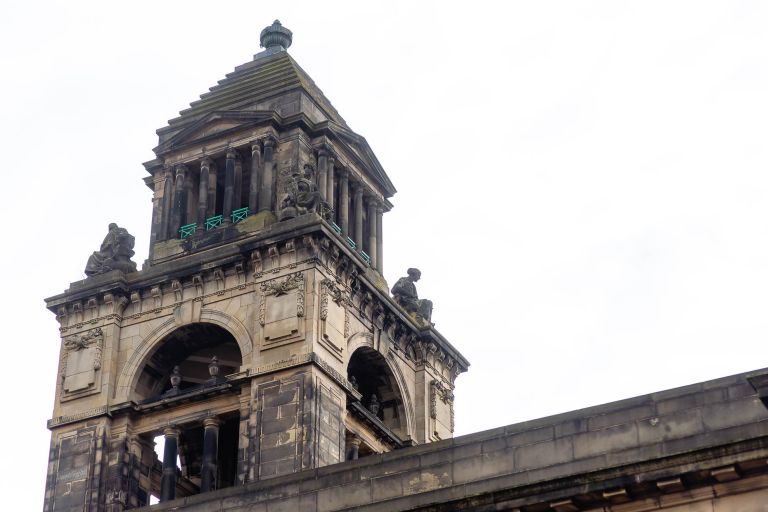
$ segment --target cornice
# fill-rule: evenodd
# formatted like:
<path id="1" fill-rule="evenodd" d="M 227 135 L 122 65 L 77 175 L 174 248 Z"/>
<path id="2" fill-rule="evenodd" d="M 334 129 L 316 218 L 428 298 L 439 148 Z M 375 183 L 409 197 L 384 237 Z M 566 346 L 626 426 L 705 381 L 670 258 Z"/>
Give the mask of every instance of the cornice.
<path id="1" fill-rule="evenodd" d="M 59 317 L 74 314 L 75 319 L 62 326 L 63 332 L 81 325 L 112 319 L 123 320 L 122 309 L 130 298 L 133 303 L 154 297 L 155 302 L 144 311 L 132 311 L 125 319 L 137 315 L 156 314 L 169 304 L 163 304 L 164 295 L 174 292 L 173 305 L 182 301 L 184 287 L 196 287 L 194 296 L 188 295 L 185 300 L 203 300 L 202 282 L 217 281 L 213 295 L 223 295 L 229 289 L 243 290 L 256 284 L 265 273 L 274 273 L 319 265 L 346 290 L 349 302 L 371 326 L 386 332 L 396 349 L 416 364 L 430 367 L 440 374 L 438 365 L 449 370 L 451 384 L 458 374 L 468 370 L 469 362 L 432 325 L 417 322 L 400 307 L 382 286 L 380 275 L 366 264 L 360 255 L 349 247 L 343 238 L 316 214 L 309 214 L 292 220 L 271 225 L 272 229 L 243 234 L 239 238 L 222 240 L 217 245 L 178 256 L 173 259 L 149 266 L 138 272 L 127 274 L 115 271 L 74 283 L 67 292 L 47 299 L 47 307 Z M 234 288 L 224 288 L 225 276 L 240 275 Z M 296 252 L 295 260 L 288 264 L 280 265 L 280 255 Z M 112 305 L 105 316 L 98 315 L 100 305 L 107 303 L 107 297 Z"/>

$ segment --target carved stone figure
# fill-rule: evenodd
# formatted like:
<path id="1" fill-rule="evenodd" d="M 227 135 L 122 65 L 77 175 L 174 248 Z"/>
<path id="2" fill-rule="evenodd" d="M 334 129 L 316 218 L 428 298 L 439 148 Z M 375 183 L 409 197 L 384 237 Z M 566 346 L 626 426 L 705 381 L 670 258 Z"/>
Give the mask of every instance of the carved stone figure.
<path id="1" fill-rule="evenodd" d="M 129 259 L 135 254 L 133 250 L 135 242 L 135 238 L 125 229 L 112 222 L 109 226 L 109 231 L 101 245 L 99 251 L 95 251 L 89 258 L 84 272 L 88 276 L 98 275 L 113 270 L 120 270 L 126 273 L 135 272 L 137 269 L 136 263 Z"/>
<path id="2" fill-rule="evenodd" d="M 359 386 L 358 382 L 355 376 L 353 374 L 351 377 L 350 375 L 349 381 L 350 385 L 356 390 L 358 390 L 358 386 Z"/>
<path id="3" fill-rule="evenodd" d="M 174 394 L 179 392 L 179 386 L 181 382 L 182 378 L 180 372 L 180 367 L 177 365 L 173 367 L 172 373 L 170 377 L 170 382 L 172 386 L 171 390 L 168 391 L 169 394 Z"/>
<path id="4" fill-rule="evenodd" d="M 421 277 L 421 273 L 419 269 L 410 267 L 407 271 L 408 276 L 400 278 L 395 284 L 391 290 L 395 301 L 409 313 L 414 314 L 422 320 L 426 322 L 430 322 L 433 305 L 432 301 L 425 299 L 419 299 L 416 289 L 415 284 Z"/>
<path id="5" fill-rule="evenodd" d="M 209 373 L 211 381 L 218 381 L 219 377 L 220 369 L 217 356 L 214 355 L 211 360 L 208 366 Z"/>
<path id="6" fill-rule="evenodd" d="M 377 417 L 380 407 L 380 403 L 376 394 L 372 394 L 370 399 L 368 408 L 373 415 Z"/>
<path id="7" fill-rule="evenodd" d="M 323 215 L 328 209 L 319 192 L 313 178 L 313 169 L 308 163 L 301 172 L 294 173 L 289 179 L 286 185 L 286 195 L 282 201 L 279 216 L 280 221 L 297 217 L 297 216 L 316 211 Z"/>

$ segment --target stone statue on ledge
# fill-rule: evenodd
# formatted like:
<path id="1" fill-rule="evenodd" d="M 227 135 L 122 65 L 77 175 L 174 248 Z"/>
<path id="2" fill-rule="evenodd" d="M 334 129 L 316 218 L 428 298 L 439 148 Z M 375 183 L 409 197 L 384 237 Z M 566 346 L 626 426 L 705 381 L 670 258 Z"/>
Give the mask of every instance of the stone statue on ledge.
<path id="1" fill-rule="evenodd" d="M 102 243 L 99 251 L 95 251 L 89 258 L 84 272 L 88 277 L 116 270 L 120 270 L 126 273 L 135 272 L 137 269 L 136 263 L 129 259 L 136 253 L 133 250 L 135 238 L 125 229 L 112 222 L 109 226 L 109 232 Z"/>
<path id="2" fill-rule="evenodd" d="M 302 172 L 295 172 L 288 180 L 286 187 L 286 195 L 281 204 L 279 215 L 279 221 L 287 220 L 307 213 L 316 211 L 323 216 L 328 209 L 327 205 L 323 200 L 318 190 L 313 178 L 313 170 L 311 165 L 306 164 Z"/>
<path id="3" fill-rule="evenodd" d="M 416 268 L 410 268 L 407 270 L 408 276 L 400 278 L 395 284 L 391 291 L 396 302 L 408 312 L 424 322 L 430 323 L 433 305 L 432 301 L 425 299 L 419 299 L 415 286 L 415 282 L 419 280 L 421 276 L 420 270 Z"/>

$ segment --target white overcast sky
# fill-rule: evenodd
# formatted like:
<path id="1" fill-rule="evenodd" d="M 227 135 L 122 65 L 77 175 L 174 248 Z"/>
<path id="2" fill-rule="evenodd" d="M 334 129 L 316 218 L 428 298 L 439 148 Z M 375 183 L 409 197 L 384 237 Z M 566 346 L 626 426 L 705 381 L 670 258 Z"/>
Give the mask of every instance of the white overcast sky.
<path id="1" fill-rule="evenodd" d="M 768 366 L 768 8 L 768 2 L 722 1 L 333 2 L 204 2 L 181 0 L 117 2 L 32 1 L 0 3 L 0 143 L 2 147 L 2 339 L 3 345 L 0 498 L 18 510 L 39 510 L 43 494 L 49 438 L 45 423 L 51 414 L 59 348 L 57 324 L 42 302 L 80 278 L 86 261 L 114 220 L 136 236 L 138 264 L 146 258 L 151 204 L 141 163 L 154 157 L 155 130 L 258 50 L 259 31 L 278 17 L 295 34 L 290 53 L 317 83 L 354 130 L 366 137 L 397 188 L 393 211 L 385 216 L 385 274 L 391 285 L 410 265 L 421 268 L 420 295 L 434 300 L 436 326 L 473 364 L 457 381 L 456 394 L 457 435 Z"/>

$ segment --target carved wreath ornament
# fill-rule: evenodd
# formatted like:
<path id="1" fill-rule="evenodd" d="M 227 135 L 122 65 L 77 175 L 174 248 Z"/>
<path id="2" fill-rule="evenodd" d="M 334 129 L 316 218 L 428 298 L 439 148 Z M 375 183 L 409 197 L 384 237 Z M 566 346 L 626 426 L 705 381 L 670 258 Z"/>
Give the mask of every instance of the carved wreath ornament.
<path id="1" fill-rule="evenodd" d="M 102 356 L 104 335 L 101 328 L 95 328 L 83 334 L 70 336 L 64 339 L 60 367 L 61 385 L 65 386 L 68 375 L 67 372 L 68 361 L 71 353 L 76 353 L 88 349 L 93 349 L 91 366 L 94 372 L 101 369 Z"/>
<path id="2" fill-rule="evenodd" d="M 101 358 L 103 338 L 103 333 L 100 327 L 89 331 L 81 335 L 74 335 L 69 337 L 64 340 L 64 347 L 68 350 L 65 352 L 64 369 L 66 368 L 66 354 L 71 351 L 77 351 L 85 349 L 95 344 L 95 354 L 93 366 L 93 370 L 99 370 L 101 367 Z"/>
<path id="3" fill-rule="evenodd" d="M 297 272 L 288 276 L 282 280 L 273 280 L 262 283 L 260 287 L 261 293 L 261 299 L 259 319 L 260 324 L 264 327 L 266 319 L 266 296 L 273 295 L 277 297 L 286 294 L 290 291 L 296 289 L 298 290 L 296 298 L 297 302 L 297 317 L 303 317 L 305 308 L 304 297 L 305 286 L 303 272 Z"/>

